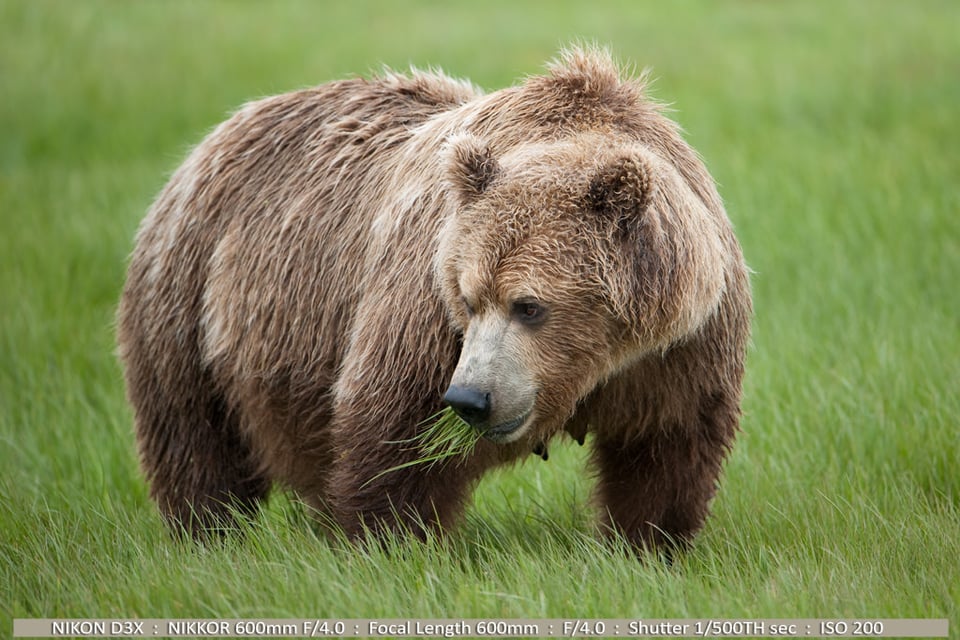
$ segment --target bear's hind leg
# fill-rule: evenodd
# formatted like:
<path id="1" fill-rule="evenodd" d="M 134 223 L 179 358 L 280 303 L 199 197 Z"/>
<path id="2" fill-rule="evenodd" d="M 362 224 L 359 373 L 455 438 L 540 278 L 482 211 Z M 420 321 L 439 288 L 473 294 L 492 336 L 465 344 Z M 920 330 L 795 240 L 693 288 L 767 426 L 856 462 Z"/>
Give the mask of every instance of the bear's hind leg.
<path id="1" fill-rule="evenodd" d="M 252 515 L 269 490 L 269 483 L 260 473 L 247 444 L 241 436 L 236 417 L 228 411 L 222 399 L 216 396 L 206 397 L 199 388 L 181 398 L 164 407 L 153 398 L 137 406 L 137 428 L 141 462 L 150 482 L 150 494 L 173 529 L 200 540 L 235 529 L 237 515 Z"/>

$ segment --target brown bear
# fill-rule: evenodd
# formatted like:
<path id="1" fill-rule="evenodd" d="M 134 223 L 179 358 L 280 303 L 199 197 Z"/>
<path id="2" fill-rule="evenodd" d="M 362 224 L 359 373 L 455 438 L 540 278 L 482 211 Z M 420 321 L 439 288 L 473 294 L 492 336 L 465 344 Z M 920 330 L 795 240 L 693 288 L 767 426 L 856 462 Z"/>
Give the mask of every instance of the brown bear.
<path id="1" fill-rule="evenodd" d="M 238 513 L 253 512 L 274 482 L 286 486 L 357 539 L 408 530 L 419 536 L 454 524 L 474 483 L 485 470 L 535 452 L 545 456 L 548 442 L 564 430 L 581 443 L 589 433 L 603 528 L 641 548 L 687 543 L 702 525 L 739 422 L 742 374 L 751 313 L 748 271 L 710 174 L 658 105 L 645 96 L 643 78 L 627 78 L 604 50 L 578 48 L 566 51 L 542 75 L 490 94 L 436 72 L 345 80 L 249 103 L 214 131 L 192 152 L 161 193 L 140 227 L 119 309 L 118 338 L 142 461 L 155 500 L 172 525 L 200 537 L 229 525 Z M 419 455 L 407 442 L 446 403 L 484 436 L 468 459 L 383 473 Z"/>

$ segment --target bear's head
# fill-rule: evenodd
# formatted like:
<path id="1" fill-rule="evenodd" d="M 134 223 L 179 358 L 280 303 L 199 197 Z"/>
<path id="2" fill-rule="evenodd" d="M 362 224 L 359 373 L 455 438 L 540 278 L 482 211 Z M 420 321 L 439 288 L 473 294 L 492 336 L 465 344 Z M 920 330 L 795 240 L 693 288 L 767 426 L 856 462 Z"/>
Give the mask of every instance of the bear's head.
<path id="1" fill-rule="evenodd" d="M 725 271 L 721 220 L 698 199 L 673 166 L 633 138 L 586 131 L 558 141 L 518 145 L 497 156 L 484 141 L 469 133 L 456 134 L 448 142 L 445 158 L 450 212 L 441 231 L 435 266 L 438 285 L 452 321 L 462 334 L 462 350 L 444 399 L 464 418 L 493 442 L 544 441 L 560 430 L 589 392 L 632 364 L 696 333 L 717 308 L 724 289 Z"/>

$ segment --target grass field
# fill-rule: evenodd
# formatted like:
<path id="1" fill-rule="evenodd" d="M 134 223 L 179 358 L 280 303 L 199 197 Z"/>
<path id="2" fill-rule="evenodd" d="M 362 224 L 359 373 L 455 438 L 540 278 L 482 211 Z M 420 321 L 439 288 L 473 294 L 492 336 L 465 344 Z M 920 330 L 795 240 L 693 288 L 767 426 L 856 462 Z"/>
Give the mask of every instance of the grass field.
<path id="1" fill-rule="evenodd" d="M 960 634 L 960 83 L 960 4 L 953 2 L 640 3 L 634 2 L 349 3 L 1 2 L 0 20 L 0 635 L 7 635 L 14 617 L 751 617 L 946 617 Z M 381 68 L 436 65 L 493 90 L 539 70 L 561 45 L 579 38 L 611 45 L 620 58 L 654 70 L 653 94 L 668 103 L 716 177 L 753 270 L 756 314 L 745 392 L 743 429 L 709 522 L 694 549 L 670 568 L 637 561 L 596 540 L 581 448 L 554 447 L 548 464 L 536 459 L 483 480 L 464 526 L 443 543 L 399 543 L 386 551 L 356 550 L 318 538 L 292 501 L 278 494 L 244 540 L 205 550 L 179 545 L 166 535 L 139 472 L 111 322 L 135 228 L 153 197 L 188 149 L 232 109 L 251 98 Z"/>

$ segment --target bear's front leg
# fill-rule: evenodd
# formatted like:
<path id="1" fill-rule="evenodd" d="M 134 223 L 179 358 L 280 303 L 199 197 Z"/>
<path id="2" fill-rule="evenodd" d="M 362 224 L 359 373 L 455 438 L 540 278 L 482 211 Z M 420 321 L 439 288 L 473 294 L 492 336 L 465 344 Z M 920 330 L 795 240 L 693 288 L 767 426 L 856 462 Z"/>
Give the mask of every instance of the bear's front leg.
<path id="1" fill-rule="evenodd" d="M 429 531 L 450 528 L 462 513 L 473 475 L 457 461 L 419 464 L 398 468 L 419 456 L 412 443 L 386 440 L 363 442 L 359 440 L 340 447 L 328 480 L 326 502 L 343 531 L 352 539 L 359 540 L 369 533 L 375 540 L 392 533 L 411 534 L 423 540 Z"/>
<path id="2" fill-rule="evenodd" d="M 599 472 L 597 495 L 605 528 L 612 535 L 621 534 L 637 549 L 668 551 L 686 548 L 703 525 L 708 514 L 709 504 L 715 493 L 723 462 L 735 433 L 737 420 L 736 408 L 725 406 L 714 399 L 701 403 L 697 418 L 687 424 L 651 425 L 636 436 L 625 438 L 621 435 L 614 437 L 598 434 L 593 447 L 593 460 Z"/>
<path id="3" fill-rule="evenodd" d="M 403 293 L 402 301 L 419 300 L 415 316 L 404 315 L 413 311 L 401 304 L 384 305 L 383 300 L 391 299 L 386 290 L 379 295 L 370 295 L 357 310 L 354 334 L 334 391 L 333 415 L 328 440 L 334 453 L 322 500 L 351 539 L 358 539 L 368 531 L 378 537 L 387 532 L 412 533 L 422 539 L 430 529 L 449 527 L 461 513 L 473 476 L 459 461 L 401 467 L 422 456 L 416 442 L 410 442 L 424 426 L 423 421 L 440 409 L 440 394 L 456 361 L 457 337 L 445 329 L 447 321 L 442 305 L 425 292 Z M 387 289 L 401 291 L 399 285 Z"/>

